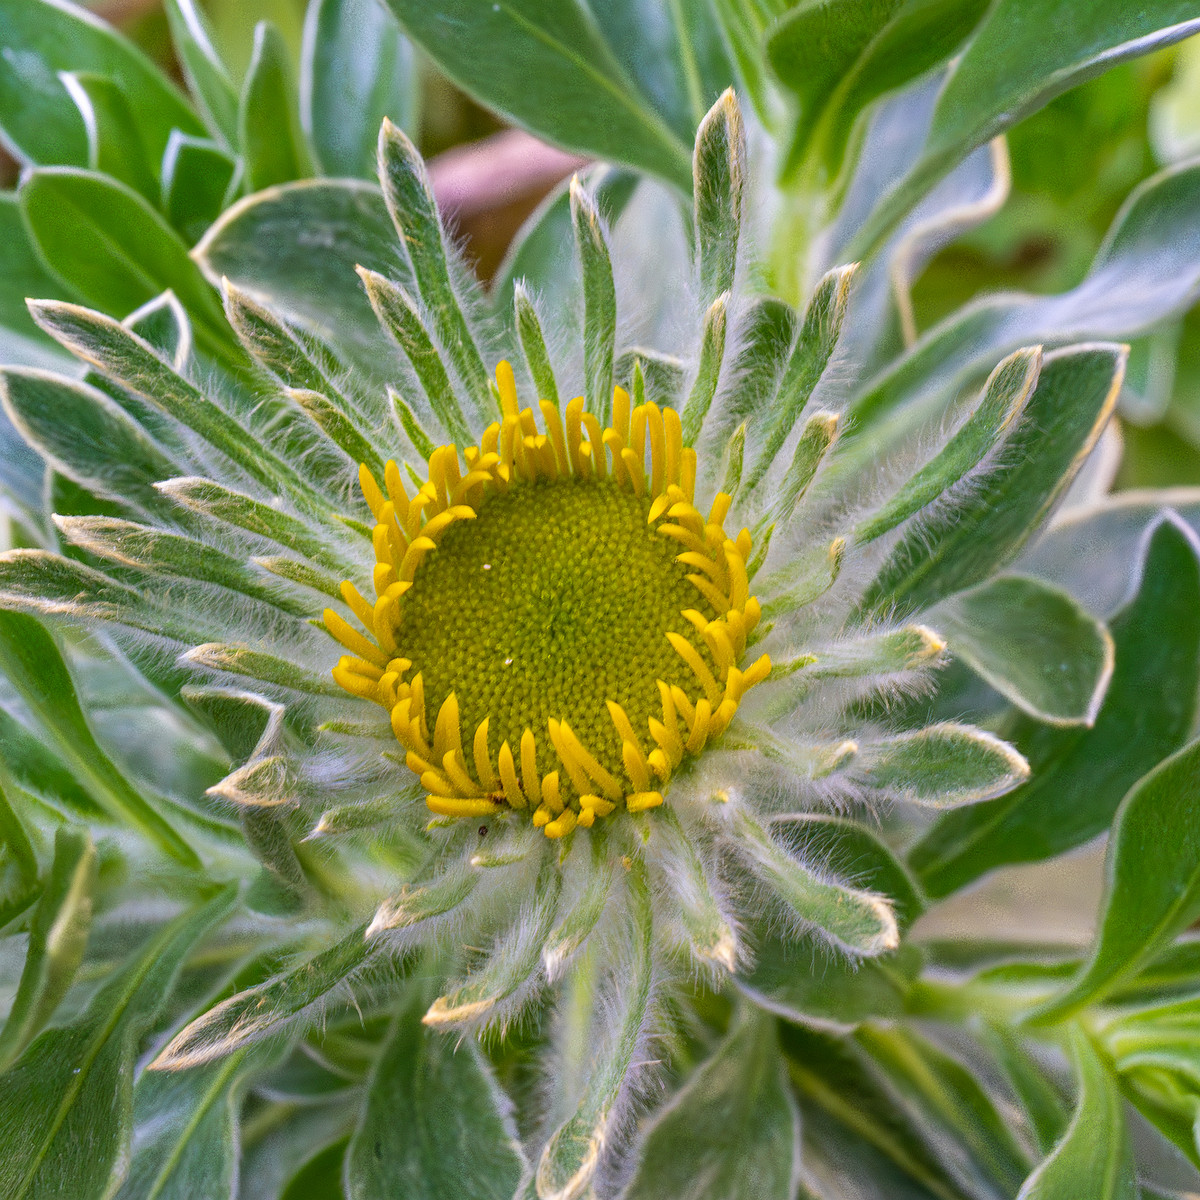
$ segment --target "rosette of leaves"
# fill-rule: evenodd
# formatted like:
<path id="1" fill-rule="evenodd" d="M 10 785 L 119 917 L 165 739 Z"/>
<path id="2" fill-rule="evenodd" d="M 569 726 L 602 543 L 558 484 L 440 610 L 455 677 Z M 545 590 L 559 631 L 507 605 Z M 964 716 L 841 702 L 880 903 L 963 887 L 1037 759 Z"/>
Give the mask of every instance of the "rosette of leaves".
<path id="1" fill-rule="evenodd" d="M 27 492 L 15 550 L 4 558 L 4 977 L 12 999 L 0 1042 L 4 1190 L 20 1196 L 755 1195 L 970 1197 L 1180 1195 L 1196 1183 L 1164 1144 L 1195 1161 L 1195 947 L 1183 932 L 1196 914 L 1195 700 L 1199 599 L 1191 492 L 1104 501 L 1112 450 L 1097 443 L 1121 375 L 1122 348 L 1105 342 L 1188 303 L 1195 285 L 1190 169 L 1168 171 L 1130 198 L 1088 280 L 1065 299 L 984 302 L 889 361 L 868 301 L 877 260 L 822 276 L 800 309 L 752 294 L 738 221 L 750 211 L 737 111 L 726 98 L 701 127 L 686 239 L 677 203 L 626 175 L 602 174 L 537 214 L 481 317 L 479 298 L 451 254 L 411 146 L 387 133 L 381 184 L 277 187 L 240 203 L 209 232 L 193 259 L 225 301 L 209 344 L 197 335 L 196 296 L 34 305 L 71 373 L 7 371 L 7 410 L 49 471 L 47 496 Z M 521 441 L 565 482 L 543 398 L 564 424 L 578 390 L 606 448 L 633 449 L 633 407 L 669 426 L 696 456 L 695 504 L 728 495 L 729 542 L 748 531 L 747 578 L 763 614 L 727 664 L 693 624 L 696 654 L 720 683 L 768 655 L 773 673 L 654 790 L 630 780 L 589 828 L 580 820 L 597 771 L 565 798 L 576 827 L 545 838 L 531 796 L 555 762 L 513 763 L 523 808 L 458 751 L 483 795 L 449 795 L 414 771 L 391 704 L 351 695 L 331 673 L 345 653 L 319 626 L 324 606 L 350 624 L 387 556 L 392 461 L 411 500 L 455 448 L 486 450 L 488 429 L 512 416 L 504 361 L 514 365 Z M 1062 855 L 1110 828 L 1108 882 L 1093 947 L 908 936 L 914 917 L 1000 865 Z M 436 815 L 439 798 L 487 804 L 481 816 Z M 1166 1138 L 1140 1127 L 1135 1161 L 1123 1096 Z M 1074 480 L 1062 517 L 1023 552 Z M 642 470 L 654 488 L 654 444 L 643 444 Z"/>

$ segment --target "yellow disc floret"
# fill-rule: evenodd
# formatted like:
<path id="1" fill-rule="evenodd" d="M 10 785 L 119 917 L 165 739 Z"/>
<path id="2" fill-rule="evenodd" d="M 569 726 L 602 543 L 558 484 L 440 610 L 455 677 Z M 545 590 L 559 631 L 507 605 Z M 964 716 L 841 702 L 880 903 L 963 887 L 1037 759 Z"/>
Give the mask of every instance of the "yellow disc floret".
<path id="1" fill-rule="evenodd" d="M 678 413 L 650 402 L 633 407 L 626 391 L 614 389 L 612 424 L 605 429 L 578 397 L 562 413 L 541 401 L 542 432 L 530 407 L 520 411 L 511 367 L 502 361 L 496 371 L 503 418 L 485 431 L 478 447 L 441 446 L 428 459 L 428 480 L 410 495 L 394 462 L 388 462 L 382 484 L 363 466 L 359 480 L 374 517 L 374 604 L 347 581 L 341 592 L 363 631 L 328 609 L 324 623 L 348 652 L 332 671 L 344 690 L 382 705 L 435 814 L 470 818 L 523 809 L 552 838 L 618 810 L 641 811 L 660 805 L 668 781 L 685 756 L 697 754 L 727 727 L 747 689 L 766 678 L 771 663 L 765 654 L 744 669 L 739 665 L 761 612 L 748 580 L 749 530 L 730 538 L 723 529 L 731 498 L 718 493 L 707 515 L 695 506 L 696 451 L 684 446 Z"/>

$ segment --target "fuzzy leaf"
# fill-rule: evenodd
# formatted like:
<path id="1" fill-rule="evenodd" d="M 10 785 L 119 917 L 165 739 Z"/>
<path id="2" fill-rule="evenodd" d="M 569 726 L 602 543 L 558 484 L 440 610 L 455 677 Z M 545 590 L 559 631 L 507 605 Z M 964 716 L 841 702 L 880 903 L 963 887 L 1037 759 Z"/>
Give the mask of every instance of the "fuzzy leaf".
<path id="1" fill-rule="evenodd" d="M 226 672 L 307 694 L 341 698 L 345 694 L 332 680 L 317 676 L 292 662 L 252 647 L 218 643 L 207 643 L 195 647 L 185 655 L 186 661 L 200 668 Z"/>
<path id="2" fill-rule="evenodd" d="M 90 385 L 36 370 L 7 369 L 0 374 L 0 391 L 7 414 L 24 437 L 64 474 L 96 493 L 129 502 L 146 511 L 163 511 L 164 505 L 153 484 L 178 473 L 178 467 L 132 419 L 107 395 Z"/>
<path id="3" fill-rule="evenodd" d="M 1123 60 L 1178 41 L 1200 29 L 1200 21 L 1190 0 L 1166 0 L 1132 12 L 1118 3 L 1099 3 L 1081 13 L 1071 0 L 1054 0 L 1031 11 L 1022 0 L 1003 0 L 993 5 L 950 71 L 940 93 L 922 155 L 908 175 L 888 192 L 857 236 L 850 256 L 867 257 L 918 199 L 973 148 L 991 139 L 1059 94 Z M 1046 29 L 1057 29 L 1059 36 L 1045 37 Z"/>
<path id="4" fill-rule="evenodd" d="M 562 0 L 511 0 L 503 5 L 481 8 L 467 0 L 454 0 L 435 9 L 420 0 L 386 0 L 409 34 L 451 78 L 494 110 L 527 125 L 552 141 L 588 154 L 628 164 L 662 176 L 686 191 L 691 185 L 690 146 L 663 121 L 614 55 L 591 17 L 580 5 Z M 689 132 L 705 108 L 686 121 Z M 632 30 L 641 22 L 625 17 Z"/>
<path id="5" fill-rule="evenodd" d="M 1114 406 L 1124 370 L 1125 349 L 1096 344 L 1046 354 L 1038 383 L 1019 427 L 1008 436 L 1003 458 L 977 476 L 973 487 L 958 503 L 946 505 L 900 538 L 861 601 L 862 610 L 909 612 L 932 604 L 950 594 L 981 581 L 1012 558 L 1053 507 L 1093 447 Z"/>
<path id="6" fill-rule="evenodd" d="M 374 1064 L 358 1126 L 350 1142 L 345 1177 L 348 1200 L 454 1200 L 467 1196 L 481 1200 L 509 1200 L 522 1176 L 524 1164 L 507 1109 L 507 1103 L 472 1040 L 459 1041 L 420 1024 L 420 1005 L 403 1008 L 393 1021 L 386 1040 Z"/>
<path id="7" fill-rule="evenodd" d="M 368 961 L 375 948 L 364 938 L 364 927 L 360 925 L 334 945 L 285 973 L 226 999 L 200 1015 L 174 1037 L 149 1066 L 154 1070 L 177 1071 L 219 1059 L 284 1027 L 314 1005 L 319 1004 Z"/>
<path id="8" fill-rule="evenodd" d="M 562 917 L 547 936 L 542 952 L 542 961 L 547 977 L 553 982 L 562 975 L 568 964 L 585 945 L 603 915 L 613 884 L 613 866 L 599 839 L 591 837 L 585 841 L 576 839 L 563 866 L 563 887 L 565 898 Z"/>
<path id="9" fill-rule="evenodd" d="M 1043 355 L 1039 347 L 1017 351 L 998 364 L 987 381 L 980 399 L 968 418 L 937 455 L 914 475 L 875 513 L 855 529 L 855 539 L 863 545 L 888 532 L 932 502 L 978 467 L 988 454 L 998 447 L 1022 412 L 1037 383 Z"/>
<path id="10" fill-rule="evenodd" d="M 58 1200 L 62 1197 L 103 1195 L 114 1185 L 124 1167 L 122 1152 L 130 1133 L 134 1057 L 173 986 L 179 970 L 197 941 L 232 911 L 236 897 L 228 889 L 203 906 L 172 921 L 148 945 L 139 958 L 105 985 L 73 1024 L 43 1032 L 5 1078 L 0 1093 L 0 1135 L 6 1150 L 0 1158 L 0 1190 L 8 1200 Z"/>
<path id="11" fill-rule="evenodd" d="M 436 337 L 479 414 L 494 413 L 495 407 L 490 395 L 487 372 L 455 290 L 447 257 L 446 239 L 426 169 L 410 139 L 386 118 L 379 133 L 378 148 L 380 179 L 389 214 L 406 251 Z"/>
<path id="12" fill-rule="evenodd" d="M 616 297 L 609 251 L 594 198 L 586 195 L 577 179 L 572 181 L 570 192 L 571 214 L 582 275 L 584 302 L 584 370 L 588 410 L 596 415 L 601 424 L 606 424 L 610 416 L 612 400 L 614 346 L 616 326 Z"/>
<path id="13" fill-rule="evenodd" d="M 1130 790 L 1117 812 L 1106 858 L 1106 887 L 1100 923 L 1090 958 L 1064 992 L 1036 1010 L 1035 1019 L 1041 1022 L 1060 1020 L 1115 988 L 1200 915 L 1200 804 L 1200 742 L 1195 742 L 1163 761 Z"/>
<path id="14" fill-rule="evenodd" d="M 12 1064 L 53 1015 L 81 963 L 90 927 L 97 870 L 95 849 L 86 833 L 62 827 L 56 833 L 54 858 L 44 890 L 32 915 L 28 947 L 20 981 L 7 1018 L 0 1032 L 0 1073 Z"/>
<path id="15" fill-rule="evenodd" d="M 584 1193 L 595 1174 L 602 1153 L 611 1134 L 620 1099 L 626 1091 L 651 1010 L 650 1003 L 653 978 L 652 943 L 653 922 L 650 893 L 643 866 L 635 860 L 628 874 L 630 935 L 629 954 L 602 1019 L 607 1031 L 595 1030 L 590 1070 L 575 1112 L 553 1132 L 539 1159 L 534 1179 L 539 1200 L 573 1200 Z"/>
<path id="16" fill-rule="evenodd" d="M 19 613 L 0 610 L 0 669 L 54 740 L 57 751 L 92 795 L 114 814 L 128 822 L 160 849 L 188 866 L 197 866 L 199 862 L 193 850 L 152 804 L 136 791 L 98 745 L 79 704 L 73 680 L 53 639 L 35 619 Z"/>
<path id="17" fill-rule="evenodd" d="M 213 136 L 222 140 L 227 148 L 236 147 L 238 138 L 238 97 L 228 70 L 214 44 L 213 35 L 203 10 L 196 0 L 164 0 L 164 7 L 169 24 L 173 46 L 189 87 Z"/>
<path id="18" fill-rule="evenodd" d="M 195 1200 L 199 1198 L 237 1195 L 240 1086 L 247 1067 L 244 1054 L 234 1054 L 221 1062 L 180 1073 L 142 1071 L 133 1093 L 133 1145 L 128 1175 L 113 1200 Z"/>
<path id="19" fill-rule="evenodd" d="M 731 89 L 724 93 L 706 116 L 697 132 L 693 164 L 694 223 L 699 265 L 701 303 L 710 307 L 721 295 L 732 292 L 737 262 L 746 166 L 745 132 L 736 98 Z"/>
<path id="20" fill-rule="evenodd" d="M 200 136 L 204 130 L 178 91 L 134 44 L 97 18 L 78 7 L 55 0 L 1 0 L 0 9 L 6 52 L 0 64 L 0 126 L 20 159 L 30 163 L 86 165 L 88 144 L 82 118 L 58 78 L 59 71 L 88 71 L 112 80 L 120 88 L 133 112 L 145 147 L 153 162 L 160 160 L 172 128 Z"/>
<path id="21" fill-rule="evenodd" d="M 701 337 L 700 354 L 695 379 L 682 413 L 683 439 L 686 446 L 694 445 L 701 433 L 705 419 L 717 390 L 725 351 L 728 295 L 722 293 L 713 303 L 705 315 Z"/>
<path id="22" fill-rule="evenodd" d="M 306 180 L 247 197 L 224 212 L 192 252 L 198 265 L 215 287 L 226 276 L 282 318 L 326 339 L 340 357 L 355 364 L 380 386 L 393 381 L 401 358 L 376 319 L 354 269 L 359 264 L 412 287 L 411 269 L 397 247 L 394 228 L 378 188 L 362 181 Z M 321 246 L 321 254 L 311 253 L 314 245 Z"/>
<path id="23" fill-rule="evenodd" d="M 839 337 L 849 298 L 849 288 L 856 267 L 848 266 L 829 271 L 819 282 L 805 312 L 802 324 L 784 368 L 774 403 L 763 416 L 768 426 L 762 433 L 761 449 L 743 484 L 746 493 L 759 486 L 786 442 L 830 360 Z"/>
<path id="24" fill-rule="evenodd" d="M 1119 1093 L 1085 1032 L 1073 1028 L 1072 1037 L 1080 1095 L 1076 1111 L 1062 1140 L 1050 1155 L 1027 1180 L 1019 1193 L 1018 1200 L 1074 1200 L 1084 1194 L 1091 1200 L 1138 1200 L 1139 1194 L 1132 1148 Z"/>
<path id="25" fill-rule="evenodd" d="M 1027 779 L 1031 769 L 1023 756 L 1007 743 L 980 729 L 945 722 L 861 746 L 857 764 L 868 783 L 905 801 L 939 809 L 978 803 L 1009 792 Z"/>
<path id="26" fill-rule="evenodd" d="M 794 450 L 792 461 L 780 483 L 776 496 L 765 519 L 785 530 L 790 524 L 796 509 L 837 439 L 839 419 L 835 413 L 820 411 L 810 416 L 804 424 Z"/>
<path id="27" fill-rule="evenodd" d="M 832 944 L 851 956 L 873 957 L 896 948 L 899 942 L 899 931 L 891 903 L 887 897 L 876 892 L 847 886 L 831 880 L 827 873 L 794 856 L 740 804 L 729 814 L 735 845 L 747 867 L 769 886 L 793 917 L 829 939 Z"/>
<path id="28" fill-rule="evenodd" d="M 139 194 L 104 175 L 72 168 L 46 167 L 29 172 L 18 192 L 23 216 L 34 241 L 51 270 L 88 303 L 121 318 L 170 288 L 191 313 L 208 348 L 219 354 L 228 353 L 228 338 L 217 299 L 190 258 L 185 244 L 163 219 Z M 77 253 L 81 244 L 90 247 L 87 256 Z"/>
<path id="29" fill-rule="evenodd" d="M 533 381 L 536 394 L 556 407 L 560 407 L 559 393 L 544 335 L 535 305 L 526 288 L 524 280 L 518 279 L 513 286 L 513 299 L 516 328 L 529 371 Z"/>
<path id="30" fill-rule="evenodd" d="M 944 601 L 933 618 L 948 638 L 952 651 L 998 691 L 1036 719 L 1055 725 L 1094 724 L 1113 670 L 1114 654 L 1112 639 L 1104 625 L 1084 611 L 1067 594 L 1030 578 L 1008 575 Z"/>
<path id="31" fill-rule="evenodd" d="M 1034 768 L 1030 782 L 1000 799 L 944 816 L 910 853 L 910 861 L 928 895 L 943 896 L 1001 864 L 1046 859 L 1087 841 L 1107 828 L 1123 795 L 1148 770 L 1183 744 L 1193 724 L 1200 671 L 1200 569 L 1192 536 L 1171 521 L 1163 521 L 1146 541 L 1142 556 L 1140 588 L 1127 607 L 1109 623 L 1116 651 L 1113 676 L 1093 727 L 1053 728 L 1028 721 L 1013 734 Z"/>
<path id="32" fill-rule="evenodd" d="M 633 1179 L 624 1195 L 627 1200 L 653 1200 L 686 1196 L 694 1200 L 792 1200 L 800 1156 L 800 1119 L 779 1055 L 773 1022 L 758 1014 L 745 1017 L 655 1118 L 643 1142 Z"/>
<path id="33" fill-rule="evenodd" d="M 320 0 L 308 8 L 305 23 L 300 82 L 300 115 L 323 171 L 328 175 L 374 178 L 378 132 L 384 117 L 415 136 L 420 97 L 413 47 L 402 34 L 392 14 L 377 0 Z"/>
<path id="34" fill-rule="evenodd" d="M 258 191 L 312 175 L 314 171 L 311 150 L 301 126 L 290 64 L 291 56 L 279 30 L 268 21 L 260 21 L 255 29 L 252 56 L 241 90 L 238 113 L 238 143 L 245 167 L 247 190 Z"/>

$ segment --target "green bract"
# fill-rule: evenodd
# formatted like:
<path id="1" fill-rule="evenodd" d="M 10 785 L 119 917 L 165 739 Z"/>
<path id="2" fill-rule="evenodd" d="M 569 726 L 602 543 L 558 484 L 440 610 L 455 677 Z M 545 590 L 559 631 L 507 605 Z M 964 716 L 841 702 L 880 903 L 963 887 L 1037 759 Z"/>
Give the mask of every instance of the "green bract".
<path id="1" fill-rule="evenodd" d="M 0 1196 L 18 1198 L 580 1198 L 748 1200 L 1147 1200 L 1196 1192 L 1200 978 L 1200 760 L 1193 734 L 1200 663 L 1200 490 L 1107 497 L 1130 338 L 1182 314 L 1200 290 L 1200 167 L 1184 162 L 1145 180 L 1119 211 L 1089 273 L 1068 293 L 983 297 L 918 337 L 911 286 L 931 254 L 1004 201 L 1003 129 L 1077 80 L 1196 27 L 1188 5 L 1102 5 L 1036 23 L 1019 3 L 448 3 L 312 0 L 297 83 L 280 33 L 263 23 L 238 83 L 194 0 L 164 6 L 191 100 L 111 30 L 61 0 L 1 0 L 0 127 L 25 168 L 18 195 L 0 205 L 4 260 L 30 314 L 3 299 L 3 481 L 12 515 L 0 576 Z M 485 103 L 563 144 L 625 165 L 587 168 L 531 216 L 486 296 L 456 254 L 410 131 L 417 112 L 409 38 Z M 1093 945 L 1022 908 L 1016 928 L 996 928 L 958 892 L 998 869 L 1026 862 L 1067 878 L 1073 851 L 1110 831 Z M 753 105 L 752 154 L 733 82 Z M 1135 1138 L 1125 1101 L 1149 1122 Z"/>

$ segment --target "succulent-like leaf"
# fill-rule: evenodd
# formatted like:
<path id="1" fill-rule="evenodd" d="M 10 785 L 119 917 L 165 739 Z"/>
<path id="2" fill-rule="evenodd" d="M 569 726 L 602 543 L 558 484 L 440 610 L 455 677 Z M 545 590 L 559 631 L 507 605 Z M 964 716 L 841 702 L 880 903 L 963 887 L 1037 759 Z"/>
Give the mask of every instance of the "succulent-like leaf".
<path id="1" fill-rule="evenodd" d="M 158 160 L 150 157 L 143 142 L 133 113 L 120 87 L 109 77 L 84 71 L 60 72 L 60 80 L 80 111 L 88 139 L 87 167 L 128 185 L 153 205 L 159 198 Z"/>
<path id="2" fill-rule="evenodd" d="M 944 601 L 933 618 L 948 638 L 952 651 L 1009 700 L 1037 719 L 1052 724 L 1094 724 L 1112 674 L 1114 659 L 1113 641 L 1105 627 L 1076 604 L 1067 594 L 1025 576 L 1007 575 Z"/>

